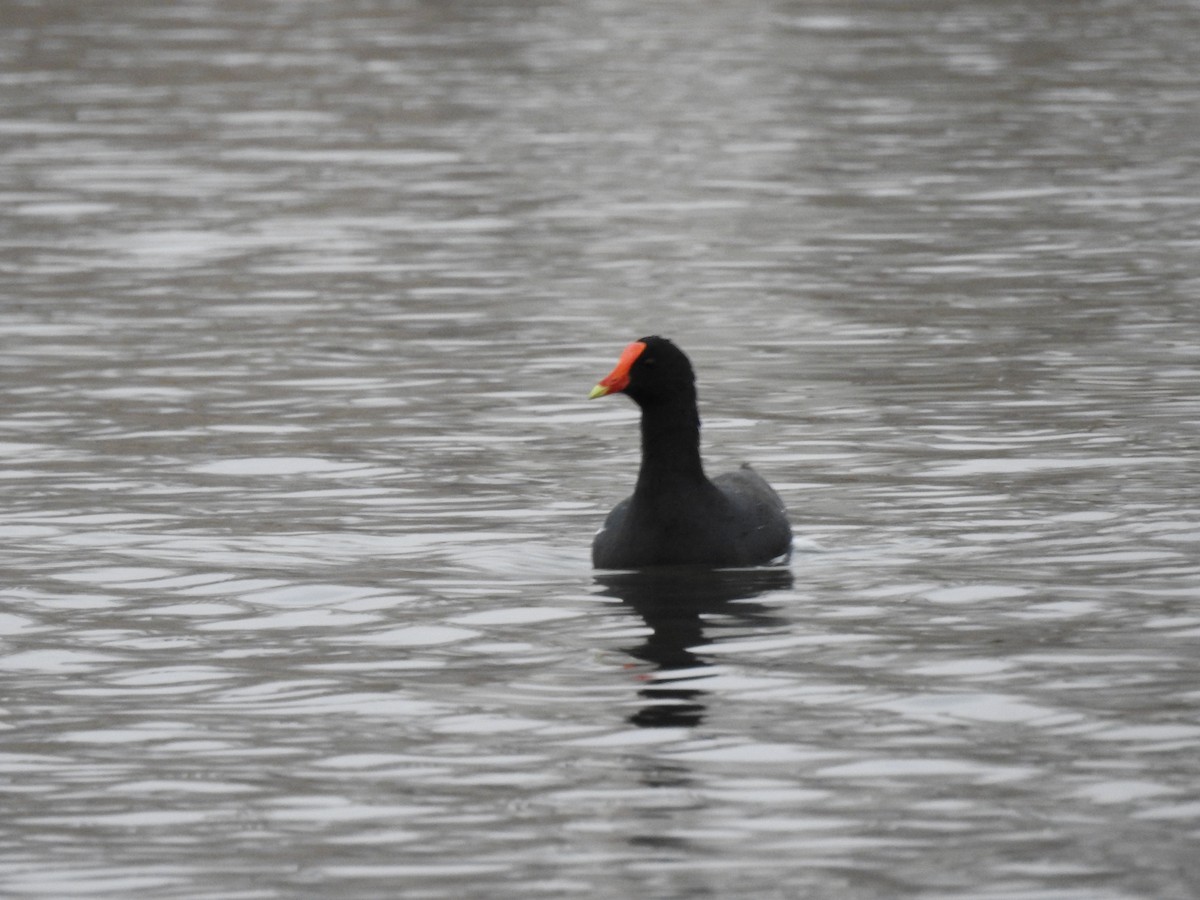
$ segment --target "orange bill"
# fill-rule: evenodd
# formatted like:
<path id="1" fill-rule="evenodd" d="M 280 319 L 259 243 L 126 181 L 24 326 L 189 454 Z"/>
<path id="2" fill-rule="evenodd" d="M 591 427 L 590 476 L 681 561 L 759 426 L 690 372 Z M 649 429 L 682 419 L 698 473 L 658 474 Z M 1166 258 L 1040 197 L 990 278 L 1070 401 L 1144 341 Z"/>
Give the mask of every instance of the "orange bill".
<path id="1" fill-rule="evenodd" d="M 593 399 L 622 391 L 628 386 L 630 378 L 629 371 L 634 362 L 647 347 L 643 342 L 633 342 L 626 347 L 613 370 L 593 388 L 589 395 L 589 399 Z"/>

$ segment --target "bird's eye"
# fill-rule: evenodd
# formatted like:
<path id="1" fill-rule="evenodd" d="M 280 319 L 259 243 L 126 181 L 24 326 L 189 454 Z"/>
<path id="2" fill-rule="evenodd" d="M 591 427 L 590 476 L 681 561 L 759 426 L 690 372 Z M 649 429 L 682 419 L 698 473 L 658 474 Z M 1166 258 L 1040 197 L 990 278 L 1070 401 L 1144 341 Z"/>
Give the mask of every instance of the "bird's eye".
<path id="1" fill-rule="evenodd" d="M 646 357 L 641 360 L 644 365 L 649 366 L 653 366 L 656 361 L 653 357 Z"/>

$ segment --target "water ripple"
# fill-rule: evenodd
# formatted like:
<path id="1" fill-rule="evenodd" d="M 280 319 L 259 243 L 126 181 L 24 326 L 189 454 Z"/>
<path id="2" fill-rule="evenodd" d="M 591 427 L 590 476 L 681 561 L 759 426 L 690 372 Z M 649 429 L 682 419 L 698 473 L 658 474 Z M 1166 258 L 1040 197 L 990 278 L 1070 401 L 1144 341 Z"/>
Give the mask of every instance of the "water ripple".
<path id="1" fill-rule="evenodd" d="M 1195 16 L 1183 6 L 993 4 L 824 7 L 696 2 L 681 23 L 671 6 L 588 0 L 577 4 L 212 5 L 14 5 L 0 38 L 5 225 L 0 226 L 0 450 L 5 583 L 0 587 L 4 807 L 0 891 L 6 896 L 177 897 L 842 896 L 1180 900 L 1195 895 L 1197 552 L 1197 212 Z M 789 503 L 799 542 L 790 570 L 645 580 L 594 576 L 587 553 L 592 531 L 635 481 L 639 442 L 633 406 L 583 400 L 624 341 L 652 331 L 677 336 L 697 364 L 707 464 L 715 471 L 751 460 Z"/>

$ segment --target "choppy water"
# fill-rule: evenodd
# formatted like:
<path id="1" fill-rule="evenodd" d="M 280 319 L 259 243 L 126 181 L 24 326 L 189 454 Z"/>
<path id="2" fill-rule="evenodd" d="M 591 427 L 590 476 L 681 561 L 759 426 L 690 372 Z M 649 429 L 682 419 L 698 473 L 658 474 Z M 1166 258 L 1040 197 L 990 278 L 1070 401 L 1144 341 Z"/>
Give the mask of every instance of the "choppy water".
<path id="1" fill-rule="evenodd" d="M 0 891 L 5 897 L 507 897 L 1190 898 L 1200 893 L 1200 398 L 1200 83 L 1196 79 L 1200 11 L 1191 3 L 582 2 L 6 4 L 0 40 L 1 360 Z M 788 501 L 802 546 L 789 571 L 676 579 L 597 575 L 587 562 L 591 531 L 632 483 L 638 454 L 632 405 L 582 399 L 628 340 L 653 331 L 675 336 L 698 364 L 709 468 L 751 459 Z"/>

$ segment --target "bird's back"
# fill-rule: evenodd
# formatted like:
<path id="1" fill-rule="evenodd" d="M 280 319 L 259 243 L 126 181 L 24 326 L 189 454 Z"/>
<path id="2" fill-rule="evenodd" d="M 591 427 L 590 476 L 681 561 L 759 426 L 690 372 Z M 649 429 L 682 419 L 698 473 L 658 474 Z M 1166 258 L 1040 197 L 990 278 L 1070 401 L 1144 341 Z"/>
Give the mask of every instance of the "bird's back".
<path id="1" fill-rule="evenodd" d="M 782 500 L 760 475 L 747 465 L 686 492 L 628 497 L 614 508 L 593 540 L 593 564 L 599 568 L 635 568 L 644 566 L 699 564 L 717 567 L 761 565 L 786 560 L 791 551 L 791 531 Z"/>
<path id="2" fill-rule="evenodd" d="M 792 546 L 792 532 L 783 501 L 765 479 L 748 464 L 744 464 L 739 468 L 716 477 L 712 482 L 730 502 L 734 510 L 733 521 L 742 555 L 748 565 L 759 565 L 789 558 Z"/>

